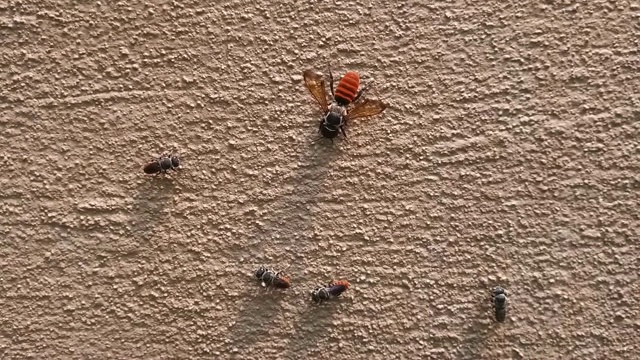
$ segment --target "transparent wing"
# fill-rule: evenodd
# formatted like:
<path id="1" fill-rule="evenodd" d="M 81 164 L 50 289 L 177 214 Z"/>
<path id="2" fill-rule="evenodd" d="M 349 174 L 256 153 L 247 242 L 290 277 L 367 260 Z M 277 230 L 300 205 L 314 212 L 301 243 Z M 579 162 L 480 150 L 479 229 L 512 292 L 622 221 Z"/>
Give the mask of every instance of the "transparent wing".
<path id="1" fill-rule="evenodd" d="M 327 98 L 324 78 L 320 75 L 316 73 L 311 70 L 306 70 L 303 74 L 306 87 L 307 87 L 320 106 L 321 110 L 324 112 L 326 112 L 328 108 L 328 103 Z"/>
<path id="2" fill-rule="evenodd" d="M 356 104 L 353 108 L 349 110 L 347 116 L 349 120 L 353 120 L 353 119 L 373 116 L 379 114 L 387 108 L 387 105 L 381 101 L 377 100 L 366 99 Z"/>

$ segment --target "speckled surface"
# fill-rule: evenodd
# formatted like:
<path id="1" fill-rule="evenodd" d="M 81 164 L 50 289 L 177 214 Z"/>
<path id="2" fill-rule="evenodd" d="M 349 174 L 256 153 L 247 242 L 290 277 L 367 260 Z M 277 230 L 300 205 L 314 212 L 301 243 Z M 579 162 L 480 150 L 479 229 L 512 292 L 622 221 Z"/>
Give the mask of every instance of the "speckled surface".
<path id="1" fill-rule="evenodd" d="M 639 4 L 625 1 L 424 2 L 342 1 L 198 1 L 98 2 L 4 0 L 0 2 L 0 119 L 3 166 L 0 189 L 0 358 L 5 359 L 396 359 L 638 359 L 640 327 L 638 221 L 640 178 Z M 329 62 L 336 77 L 348 70 L 358 70 L 364 84 L 375 84 L 369 95 L 391 104 L 383 115 L 351 124 L 348 142 L 316 142 L 319 112 L 302 83 L 302 71 L 310 67 L 326 74 Z M 141 167 L 160 153 L 175 148 L 183 156 L 185 171 L 162 179 L 144 176 Z M 263 291 L 250 275 L 259 265 L 288 270 L 294 285 L 286 291 Z M 335 278 L 350 279 L 352 286 L 341 299 L 313 306 L 308 291 Z M 490 288 L 502 284 L 509 292 L 507 322 L 492 322 Z"/>

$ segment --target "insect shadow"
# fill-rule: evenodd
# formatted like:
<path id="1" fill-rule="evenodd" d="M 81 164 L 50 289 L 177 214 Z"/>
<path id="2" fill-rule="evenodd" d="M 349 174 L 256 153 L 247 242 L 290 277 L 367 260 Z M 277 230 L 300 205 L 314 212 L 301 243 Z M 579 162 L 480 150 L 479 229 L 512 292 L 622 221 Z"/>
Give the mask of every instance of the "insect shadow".
<path id="1" fill-rule="evenodd" d="M 281 303 L 288 294 L 287 290 L 277 289 L 265 289 L 256 281 L 253 288 L 246 291 L 244 296 L 242 296 L 243 302 L 242 310 L 236 315 L 233 324 L 228 328 L 227 333 L 230 334 L 223 350 L 228 353 L 234 348 L 239 350 L 240 354 L 246 351 L 256 343 L 261 341 L 269 332 L 274 323 L 274 319 L 282 315 Z M 251 283 L 254 279 L 248 279 L 246 280 Z"/>
<path id="2" fill-rule="evenodd" d="M 468 314 L 467 318 L 476 319 L 467 326 L 464 344 L 460 347 L 459 358 L 464 359 L 477 359 L 482 354 L 487 356 L 489 352 L 493 356 L 495 352 L 502 353 L 505 349 L 500 348 L 503 341 L 503 327 L 500 323 L 496 321 L 493 306 L 493 296 L 484 288 L 482 293 L 480 291 L 476 299 L 472 314 Z"/>
<path id="3" fill-rule="evenodd" d="M 172 201 L 172 196 L 175 190 L 175 185 L 172 180 L 152 176 L 143 180 L 133 197 L 133 201 L 127 222 L 128 230 L 124 236 L 119 236 L 115 243 L 111 242 L 102 247 L 97 255 L 98 267 L 105 267 L 120 268 L 124 264 L 138 259 L 141 254 L 150 254 L 157 245 L 155 240 L 165 218 L 165 209 Z"/>
<path id="4" fill-rule="evenodd" d="M 282 190 L 280 195 L 259 205 L 269 216 L 260 220 L 262 224 L 254 226 L 248 229 L 251 238 L 259 240 L 249 248 L 250 253 L 244 255 L 257 261 L 264 261 L 274 268 L 286 266 L 286 262 L 293 265 L 288 271 L 294 282 L 298 282 L 296 274 L 306 266 L 300 255 L 304 254 L 306 245 L 314 246 L 312 236 L 314 229 L 314 224 L 318 222 L 314 217 L 314 209 L 319 197 L 331 190 L 327 188 L 326 179 L 332 162 L 337 158 L 342 151 L 339 147 L 333 146 L 327 139 L 327 143 L 316 142 L 312 140 L 315 134 L 311 134 L 306 140 L 305 150 L 299 153 L 296 168 L 292 174 L 283 178 L 277 187 Z M 299 251 L 292 253 L 282 252 L 283 248 L 290 246 L 294 241 Z M 283 255 L 276 259 L 265 259 L 265 254 L 275 253 Z M 294 260 L 292 256 L 299 257 Z"/>
<path id="5" fill-rule="evenodd" d="M 304 140 L 308 143 L 298 156 L 298 165 L 294 173 L 278 185 L 282 189 L 291 189 L 267 203 L 259 204 L 270 215 L 265 219 L 260 219 L 265 225 L 248 228 L 250 238 L 258 240 L 244 251 L 243 257 L 253 259 L 258 263 L 276 269 L 281 269 L 290 264 L 286 274 L 292 279 L 292 289 L 282 290 L 278 289 L 266 290 L 261 287 L 255 276 L 246 280 L 251 295 L 243 309 L 234 316 L 234 324 L 227 332 L 227 346 L 243 349 L 248 345 L 263 341 L 265 332 L 273 330 L 274 323 L 273 318 L 281 315 L 279 300 L 291 293 L 299 294 L 298 287 L 302 287 L 306 280 L 300 275 L 308 265 L 306 249 L 314 247 L 312 235 L 315 221 L 312 210 L 317 201 L 318 195 L 327 190 L 324 187 L 330 164 L 341 151 L 330 144 L 313 142 L 314 133 Z M 289 246 L 295 241 L 297 252 L 285 252 L 284 248 Z M 303 299 L 310 302 L 307 290 Z M 246 271 L 253 271 L 257 268 L 250 267 Z M 278 254 L 276 258 L 268 254 Z"/>
<path id="6" fill-rule="evenodd" d="M 323 339 L 325 339 L 331 334 L 326 330 L 333 326 L 332 322 L 334 318 L 339 316 L 340 310 L 351 305 L 346 299 L 332 299 L 338 301 L 326 301 L 319 305 L 311 301 L 310 293 L 310 289 L 306 289 L 304 298 L 306 305 L 298 316 L 295 323 L 292 336 L 294 340 L 289 342 L 285 352 L 284 358 L 322 358 L 326 353 L 326 348 L 317 345 L 324 343 Z"/>
<path id="7" fill-rule="evenodd" d="M 161 228 L 161 225 L 167 215 L 164 211 L 168 205 L 174 202 L 172 198 L 176 188 L 175 179 L 165 176 L 148 176 L 139 188 L 135 195 L 132 210 L 131 225 L 132 237 L 146 241 L 151 241 Z"/>

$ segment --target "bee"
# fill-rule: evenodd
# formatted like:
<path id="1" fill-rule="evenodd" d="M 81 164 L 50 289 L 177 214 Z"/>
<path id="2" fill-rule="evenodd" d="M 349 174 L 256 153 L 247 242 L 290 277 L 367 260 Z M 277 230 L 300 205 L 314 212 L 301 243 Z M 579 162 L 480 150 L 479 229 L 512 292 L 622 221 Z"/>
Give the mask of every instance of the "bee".
<path id="1" fill-rule="evenodd" d="M 311 291 L 311 298 L 315 303 L 319 304 L 323 301 L 329 300 L 330 298 L 339 296 L 350 287 L 350 283 L 346 280 L 338 280 L 331 283 L 325 286 L 320 286 Z"/>
<path id="2" fill-rule="evenodd" d="M 333 141 L 341 132 L 345 138 L 347 138 L 345 130 L 348 121 L 358 118 L 370 117 L 379 114 L 387 108 L 386 104 L 378 100 L 365 99 L 361 101 L 358 101 L 367 89 L 367 87 L 360 88 L 360 79 L 358 73 L 354 71 L 347 72 L 339 82 L 335 92 L 333 86 L 334 82 L 331 70 L 329 70 L 331 95 L 333 99 L 330 105 L 328 102 L 324 78 L 320 75 L 311 70 L 306 70 L 303 74 L 304 81 L 306 86 L 319 105 L 323 115 L 320 121 L 319 128 L 322 137 L 318 139 L 327 138 Z"/>
<path id="3" fill-rule="evenodd" d="M 262 287 L 268 287 L 272 285 L 277 288 L 289 288 L 291 285 L 291 281 L 289 277 L 284 274 L 284 272 L 276 272 L 269 269 L 263 266 L 262 265 L 259 269 L 254 272 L 256 278 L 261 281 Z"/>
<path id="4" fill-rule="evenodd" d="M 492 291 L 492 298 L 495 315 L 497 322 L 504 322 L 506 318 L 506 291 L 501 287 L 495 287 Z"/>
<path id="5" fill-rule="evenodd" d="M 161 173 L 166 174 L 170 170 L 176 171 L 181 169 L 181 161 L 179 155 L 166 152 L 161 155 L 153 162 L 147 164 L 143 168 L 144 173 L 149 174 L 155 174 L 157 175 Z"/>

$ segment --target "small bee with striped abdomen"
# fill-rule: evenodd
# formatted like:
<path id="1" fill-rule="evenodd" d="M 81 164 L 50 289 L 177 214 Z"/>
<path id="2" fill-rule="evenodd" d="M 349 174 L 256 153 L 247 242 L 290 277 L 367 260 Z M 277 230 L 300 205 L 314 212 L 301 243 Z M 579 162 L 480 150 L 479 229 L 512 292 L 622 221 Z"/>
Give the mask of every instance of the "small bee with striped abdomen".
<path id="1" fill-rule="evenodd" d="M 501 287 L 495 287 L 492 291 L 492 298 L 495 315 L 497 322 L 504 322 L 506 318 L 506 291 Z"/>
<path id="2" fill-rule="evenodd" d="M 333 75 L 329 70 L 330 80 L 330 87 L 333 100 L 331 104 L 328 103 L 324 78 L 311 70 L 305 70 L 303 75 L 306 86 L 320 106 L 320 108 L 323 113 L 319 126 L 319 131 L 324 138 L 328 138 L 332 141 L 341 132 L 346 139 L 346 135 L 345 128 L 349 120 L 377 115 L 386 109 L 387 105 L 381 101 L 367 99 L 358 101 L 367 88 L 359 89 L 360 83 L 360 79 L 358 73 L 350 70 L 339 82 L 337 87 L 334 92 L 333 83 Z"/>
<path id="3" fill-rule="evenodd" d="M 331 298 L 340 296 L 344 291 L 348 290 L 350 283 L 346 280 L 339 280 L 331 283 L 326 286 L 322 286 L 318 287 L 311 291 L 311 296 L 312 300 L 318 304 Z"/>
<path id="4" fill-rule="evenodd" d="M 181 169 L 181 161 L 179 155 L 165 152 L 156 159 L 156 161 L 149 163 L 143 167 L 143 171 L 147 174 L 155 174 L 157 175 L 161 173 L 165 174 L 170 170 L 176 171 Z"/>
<path id="5" fill-rule="evenodd" d="M 260 280 L 263 287 L 268 287 L 272 285 L 277 288 L 289 288 L 291 285 L 291 281 L 289 277 L 284 274 L 284 272 L 276 272 L 269 269 L 263 266 L 262 265 L 259 269 L 254 272 L 255 277 Z"/>

